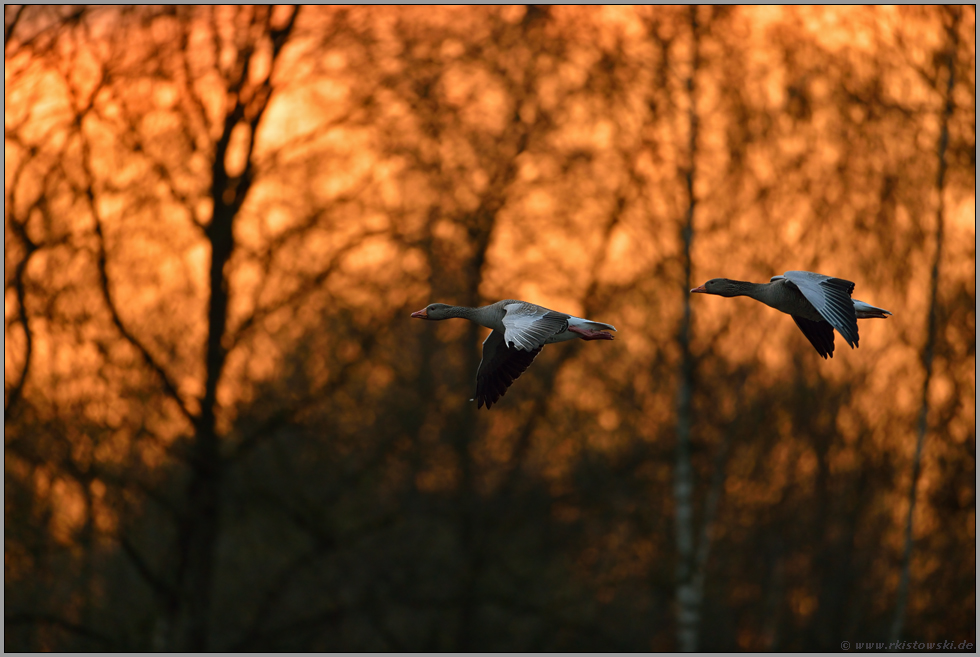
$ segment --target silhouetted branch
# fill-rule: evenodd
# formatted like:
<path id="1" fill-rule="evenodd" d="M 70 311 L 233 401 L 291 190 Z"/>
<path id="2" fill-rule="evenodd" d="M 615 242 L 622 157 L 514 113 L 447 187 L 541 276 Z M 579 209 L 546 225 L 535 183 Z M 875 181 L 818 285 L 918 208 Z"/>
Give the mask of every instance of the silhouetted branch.
<path id="1" fill-rule="evenodd" d="M 242 652 L 253 648 L 262 634 L 261 628 L 264 620 L 269 617 L 275 606 L 279 604 L 293 579 L 302 571 L 322 555 L 322 550 L 318 547 L 302 555 L 280 570 L 275 579 L 274 583 L 270 585 L 257 606 L 247 630 L 240 640 L 228 649 L 233 652 Z"/>
<path id="2" fill-rule="evenodd" d="M 48 25 L 41 26 L 37 31 L 26 37 L 18 34 L 15 40 L 21 49 L 33 47 L 37 45 L 41 46 L 34 52 L 44 51 L 51 47 L 54 40 L 51 36 L 63 27 L 79 24 L 83 16 L 93 11 L 93 7 L 80 6 L 63 15 L 55 15 Z M 21 32 L 23 32 L 23 26 L 27 24 L 20 13 L 32 5 L 21 5 L 17 11 L 14 22 L 8 24 L 5 17 L 5 36 L 4 47 L 7 54 L 7 47 L 10 43 L 16 23 L 22 26 Z M 40 6 L 47 10 L 46 14 L 56 14 L 63 9 L 62 7 Z M 41 21 L 36 20 L 35 25 Z"/>
<path id="3" fill-rule="evenodd" d="M 340 622 L 347 612 L 344 608 L 338 606 L 281 625 L 275 628 L 251 634 L 249 649 L 259 646 L 273 646 L 280 637 L 288 637 L 292 638 L 307 631 L 319 629 L 328 625 L 333 626 Z"/>
<path id="4" fill-rule="evenodd" d="M 16 612 L 4 615 L 6 629 L 22 625 L 50 625 L 79 636 L 96 641 L 111 650 L 116 645 L 113 640 L 101 633 L 53 614 L 26 612 Z"/>
<path id="5" fill-rule="evenodd" d="M 107 254 L 105 246 L 105 239 L 100 218 L 96 207 L 93 190 L 89 186 L 85 193 L 95 220 L 95 233 L 98 239 L 98 253 L 97 262 L 100 278 L 100 288 L 103 298 L 110 313 L 114 325 L 125 340 L 138 350 L 146 364 L 159 378 L 167 394 L 177 405 L 182 414 L 193 425 L 197 418 L 187 407 L 180 395 L 174 382 L 145 346 L 124 324 L 119 314 L 111 293 L 109 279 L 107 271 Z"/>
<path id="6" fill-rule="evenodd" d="M 154 573 L 152 569 L 135 547 L 129 540 L 123 531 L 118 538 L 119 543 L 125 553 L 139 574 L 159 598 L 166 601 L 171 601 L 175 593 L 173 589 Z"/>
<path id="7" fill-rule="evenodd" d="M 181 82 L 183 96 L 189 99 L 195 113 L 195 117 L 202 127 L 204 134 L 209 134 L 211 127 L 207 110 L 193 82 L 195 78 L 190 66 L 191 57 L 190 40 L 190 34 L 191 30 L 190 23 L 185 13 L 189 8 L 177 6 L 173 9 L 178 18 L 180 26 L 180 46 L 179 50 L 183 75 Z M 190 124 L 190 116 L 181 106 L 181 113 L 185 121 L 185 127 Z"/>
<path id="8" fill-rule="evenodd" d="M 91 166 L 91 155 L 88 141 L 82 130 L 83 117 L 92 109 L 98 91 L 107 80 L 106 70 L 102 69 L 99 82 L 89 96 L 87 102 L 81 105 L 72 84 L 66 85 L 72 98 L 76 113 L 75 124 L 81 148 L 80 164 L 86 179 L 85 187 L 80 192 L 84 198 L 95 223 L 95 233 L 98 245 L 97 262 L 101 286 L 101 292 L 114 324 L 122 336 L 140 353 L 148 367 L 156 373 L 169 397 L 176 403 L 180 411 L 193 425 L 196 418 L 187 407 L 180 395 L 176 385 L 163 368 L 150 353 L 146 346 L 125 326 L 119 314 L 111 292 L 107 268 L 107 254 L 101 216 L 95 197 L 93 186 L 95 178 Z"/>
<path id="9" fill-rule="evenodd" d="M 7 21 L 6 11 L 7 7 L 5 5 L 4 36 L 4 40 L 5 50 L 10 41 L 13 32 L 21 18 L 27 5 L 19 5 L 14 9 L 14 13 L 11 19 Z"/>
<path id="10" fill-rule="evenodd" d="M 350 377 L 361 362 L 357 360 L 350 360 L 341 366 L 337 375 L 324 385 L 312 391 L 301 400 L 279 410 L 245 435 L 228 458 L 229 461 L 240 460 L 273 435 L 278 428 L 294 423 L 307 410 L 334 394 L 349 382 Z M 360 343 L 360 348 L 366 359 L 370 358 L 372 348 L 377 344 L 377 334 L 371 333 L 364 335 Z"/>
<path id="11" fill-rule="evenodd" d="M 294 149 L 312 145 L 318 139 L 328 134 L 333 130 L 346 124 L 354 117 L 356 111 L 350 110 L 329 121 L 320 124 L 314 129 L 292 138 L 286 142 L 268 151 L 261 157 L 256 158 L 255 168 L 260 171 L 271 170 L 284 163 L 284 154 Z"/>
<path id="12" fill-rule="evenodd" d="M 234 349 L 248 334 L 257 324 L 281 310 L 295 306 L 302 301 L 319 290 L 330 276 L 337 271 L 346 255 L 362 244 L 365 239 L 386 234 L 385 230 L 365 231 L 356 240 L 352 240 L 334 253 L 327 265 L 314 276 L 308 278 L 298 285 L 294 291 L 271 304 L 263 307 L 256 307 L 249 316 L 244 319 L 231 335 L 229 350 Z M 268 263 L 271 258 L 274 246 L 270 246 L 267 257 L 263 259 Z M 295 231 L 289 231 L 291 236 Z"/>
<path id="13" fill-rule="evenodd" d="M 38 248 L 28 235 L 24 226 L 9 217 L 8 224 L 19 237 L 25 248 L 25 253 L 16 268 L 13 277 L 13 283 L 16 295 L 18 307 L 18 321 L 21 325 L 25 336 L 24 362 L 17 380 L 7 392 L 5 403 L 5 420 L 15 407 L 21 396 L 30 369 L 33 350 L 33 338 L 26 306 L 26 294 L 24 282 L 24 273 L 32 255 Z"/>
<path id="14" fill-rule="evenodd" d="M 120 104 L 125 110 L 116 117 L 118 121 L 124 124 L 124 131 L 120 130 L 117 134 L 117 138 L 127 146 L 132 152 L 146 154 L 150 153 L 147 142 L 141 137 L 137 122 L 141 119 L 141 113 L 137 110 L 130 109 L 125 96 L 117 96 L 114 100 Z M 204 235 L 206 228 L 199 216 L 196 200 L 179 189 L 170 170 L 164 162 L 157 160 L 149 163 L 151 168 L 160 178 L 166 186 L 171 196 L 187 211 L 192 224 Z M 95 114 L 103 121 L 110 123 L 115 122 L 98 109 L 93 107 Z M 188 139 L 193 151 L 197 149 L 192 135 L 188 134 Z M 185 112 L 181 112 L 187 130 L 187 123 L 190 119 Z"/>

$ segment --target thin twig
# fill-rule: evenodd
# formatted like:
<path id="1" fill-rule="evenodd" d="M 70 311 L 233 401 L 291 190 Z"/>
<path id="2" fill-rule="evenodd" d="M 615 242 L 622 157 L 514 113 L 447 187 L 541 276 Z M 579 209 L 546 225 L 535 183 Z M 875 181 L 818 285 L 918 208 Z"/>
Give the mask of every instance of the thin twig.
<path id="1" fill-rule="evenodd" d="M 123 323 L 111 293 L 109 278 L 107 272 L 107 254 L 101 220 L 95 207 L 94 195 L 90 185 L 86 191 L 86 196 L 89 200 L 89 205 L 95 220 L 95 232 L 98 239 L 98 255 L 97 262 L 100 278 L 102 296 L 110 313 L 114 325 L 127 342 L 137 349 L 147 366 L 156 373 L 169 397 L 175 401 L 180 411 L 191 424 L 195 423 L 196 417 L 189 409 L 179 394 L 175 383 L 163 368 L 150 353 L 146 347 Z"/>
<path id="2" fill-rule="evenodd" d="M 161 599 L 170 601 L 175 594 L 172 587 L 170 586 L 154 573 L 152 569 L 135 547 L 129 540 L 124 533 L 121 533 L 118 539 L 123 551 L 129 558 L 135 568 L 140 575 Z"/>
<path id="3" fill-rule="evenodd" d="M 13 276 L 14 285 L 18 307 L 18 320 L 22 327 L 25 335 L 24 363 L 17 381 L 6 394 L 4 414 L 6 420 L 20 398 L 29 373 L 33 350 L 33 339 L 26 304 L 26 292 L 24 282 L 24 274 L 31 257 L 38 247 L 28 236 L 25 226 L 11 219 L 7 223 L 24 244 L 25 252 L 23 259 L 18 263 Z"/>
<path id="4" fill-rule="evenodd" d="M 113 640 L 101 633 L 79 624 L 49 613 L 15 612 L 4 616 L 5 627 L 9 629 L 19 625 L 51 625 L 85 638 L 99 642 L 110 649 L 115 645 Z"/>
<path id="5" fill-rule="evenodd" d="M 5 15 L 4 38 L 5 51 L 7 45 L 10 41 L 12 35 L 15 28 L 22 16 L 24 11 L 28 5 L 23 4 L 18 6 L 11 20 L 7 23 Z"/>

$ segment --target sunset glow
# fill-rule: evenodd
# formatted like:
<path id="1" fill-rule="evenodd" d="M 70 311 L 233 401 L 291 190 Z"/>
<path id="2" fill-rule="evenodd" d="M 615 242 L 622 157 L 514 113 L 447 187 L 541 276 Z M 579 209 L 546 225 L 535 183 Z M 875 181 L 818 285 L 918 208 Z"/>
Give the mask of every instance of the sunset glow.
<path id="1" fill-rule="evenodd" d="M 913 472 L 918 486 L 904 637 L 975 639 L 975 9 L 926 7 L 302 7 L 28 7 L 5 7 L 5 577 L 9 650 L 677 650 L 686 644 L 673 616 L 678 579 L 678 449 L 686 362 L 692 363 L 689 425 L 694 534 L 714 547 L 705 552 L 700 650 L 836 650 L 841 640 L 894 625 Z M 615 342 L 549 345 L 489 414 L 469 404 L 485 331 L 462 321 L 409 322 L 409 313 L 431 302 L 478 305 L 513 297 L 617 326 Z M 789 269 L 819 272 L 855 282 L 853 297 L 891 310 L 889 318 L 861 320 L 858 350 L 837 335 L 834 358 L 822 360 L 790 317 L 751 299 L 687 293 L 716 276 L 763 283 Z M 914 464 L 927 363 L 930 369 L 922 468 Z M 930 281 L 938 248 L 936 295 Z"/>

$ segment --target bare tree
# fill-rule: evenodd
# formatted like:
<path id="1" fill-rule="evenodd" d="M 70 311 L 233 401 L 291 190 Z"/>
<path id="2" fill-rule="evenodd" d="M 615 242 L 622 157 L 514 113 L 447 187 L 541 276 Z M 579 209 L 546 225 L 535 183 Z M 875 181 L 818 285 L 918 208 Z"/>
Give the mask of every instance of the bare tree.
<path id="1" fill-rule="evenodd" d="M 694 493 L 694 478 L 691 460 L 691 425 L 695 362 L 690 346 L 690 324 L 691 252 L 694 235 L 694 221 L 696 204 L 695 185 L 698 138 L 698 111 L 696 101 L 696 81 L 700 65 L 700 35 L 697 6 L 693 4 L 690 8 L 691 50 L 690 68 L 686 82 L 688 109 L 688 139 L 687 164 L 684 174 L 687 198 L 687 209 L 681 231 L 683 276 L 682 280 L 683 312 L 677 339 L 681 354 L 677 402 L 677 417 L 676 456 L 674 477 L 675 529 L 677 556 L 677 587 L 676 596 L 678 627 L 678 643 L 681 650 L 689 652 L 697 650 L 697 631 L 699 623 L 702 585 L 696 572 L 693 499 Z"/>
<path id="2" fill-rule="evenodd" d="M 923 448 L 928 431 L 930 382 L 932 377 L 937 328 L 938 287 L 944 234 L 947 161 L 947 154 L 950 138 L 949 126 L 954 110 L 955 61 L 958 48 L 961 8 L 950 8 L 945 13 L 944 22 L 949 21 L 945 28 L 946 50 L 943 57 L 947 74 L 946 85 L 942 92 L 943 102 L 937 151 L 937 171 L 935 183 L 937 202 L 934 238 L 935 248 L 930 269 L 929 300 L 925 342 L 923 346 L 921 360 L 924 373 L 918 422 L 916 447 L 913 459 L 906 520 L 903 553 L 894 616 L 889 635 L 889 642 L 895 642 L 901 639 L 910 585 L 911 558 L 913 547 L 913 524 L 917 498 L 917 489 L 922 460 Z"/>

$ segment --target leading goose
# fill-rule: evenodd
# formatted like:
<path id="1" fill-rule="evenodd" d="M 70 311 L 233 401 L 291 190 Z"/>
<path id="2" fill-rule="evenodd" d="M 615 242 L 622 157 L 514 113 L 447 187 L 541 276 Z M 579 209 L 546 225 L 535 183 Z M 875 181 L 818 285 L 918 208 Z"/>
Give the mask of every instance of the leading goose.
<path id="1" fill-rule="evenodd" d="M 704 293 L 727 297 L 748 296 L 792 316 L 797 325 L 823 358 L 833 357 L 835 328 L 852 348 L 858 347 L 858 334 L 857 319 L 884 318 L 893 313 L 850 297 L 856 284 L 850 281 L 805 271 L 789 271 L 781 275 L 773 276 L 768 284 L 759 284 L 722 278 L 713 279 L 696 288 L 692 289 L 690 293 Z"/>
<path id="2" fill-rule="evenodd" d="M 527 368 L 544 345 L 579 338 L 585 340 L 612 340 L 613 336 L 605 331 L 617 331 L 612 325 L 592 321 L 553 311 L 538 305 L 516 300 L 503 300 L 486 306 L 476 308 L 433 303 L 421 310 L 412 313 L 410 317 L 431 320 L 443 320 L 451 318 L 465 318 L 492 330 L 483 344 L 483 357 L 478 369 L 475 399 L 479 410 L 484 404 L 488 409 L 505 394 L 507 389 Z"/>

